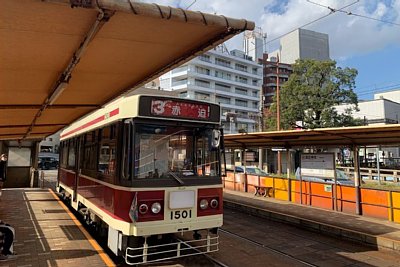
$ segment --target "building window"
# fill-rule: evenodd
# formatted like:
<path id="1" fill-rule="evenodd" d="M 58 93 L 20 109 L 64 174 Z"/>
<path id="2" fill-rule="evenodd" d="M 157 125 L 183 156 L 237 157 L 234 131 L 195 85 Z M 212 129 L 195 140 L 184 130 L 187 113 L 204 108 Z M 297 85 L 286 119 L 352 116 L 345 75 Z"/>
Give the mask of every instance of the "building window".
<path id="1" fill-rule="evenodd" d="M 173 80 L 172 83 L 172 87 L 177 86 L 184 85 L 188 83 L 188 80 L 187 79 L 183 79 L 181 80 Z"/>
<path id="2" fill-rule="evenodd" d="M 235 102 L 236 105 L 239 106 L 244 107 L 248 107 L 248 105 L 247 101 L 242 100 L 238 99 L 236 99 Z"/>
<path id="3" fill-rule="evenodd" d="M 235 65 L 235 69 L 240 71 L 247 72 L 247 66 L 244 66 L 246 65 L 236 63 Z"/>
<path id="4" fill-rule="evenodd" d="M 210 95 L 208 94 L 203 93 L 195 92 L 195 99 L 197 100 L 201 100 L 210 101 Z"/>
<path id="5" fill-rule="evenodd" d="M 197 57 L 199 58 L 199 59 L 206 62 L 211 62 L 210 56 L 208 55 L 201 55 Z"/>
<path id="6" fill-rule="evenodd" d="M 196 73 L 207 75 L 210 75 L 210 71 L 209 69 L 197 66 L 195 68 Z"/>
<path id="7" fill-rule="evenodd" d="M 218 90 L 222 91 L 229 92 L 231 91 L 231 87 L 230 86 L 218 83 L 215 83 L 215 89 Z"/>
<path id="8" fill-rule="evenodd" d="M 201 87 L 210 88 L 210 83 L 209 81 L 199 80 L 200 79 L 195 79 L 195 85 Z"/>
<path id="9" fill-rule="evenodd" d="M 231 80 L 231 74 L 229 73 L 224 72 L 220 71 L 215 71 L 215 77 L 224 79 L 229 80 Z"/>
<path id="10" fill-rule="evenodd" d="M 248 81 L 247 78 L 239 76 L 235 76 L 235 81 L 238 82 L 242 83 L 247 84 Z"/>
<path id="11" fill-rule="evenodd" d="M 230 98 L 220 96 L 216 96 L 216 100 L 218 103 L 225 104 L 231 104 L 231 102 Z"/>
<path id="12" fill-rule="evenodd" d="M 179 67 L 172 70 L 172 73 L 178 73 L 183 71 L 187 71 L 188 70 L 188 66 L 181 66 L 183 67 Z"/>
<path id="13" fill-rule="evenodd" d="M 253 79 L 252 82 L 253 87 L 254 86 L 258 86 L 258 80 L 257 79 Z"/>
<path id="14" fill-rule="evenodd" d="M 239 88 L 236 87 L 235 89 L 235 93 L 238 94 L 243 95 L 247 95 L 248 93 L 247 89 Z"/>
<path id="15" fill-rule="evenodd" d="M 231 68 L 231 65 L 230 61 L 223 59 L 219 58 L 215 58 L 215 64 L 218 65 L 226 67 Z"/>

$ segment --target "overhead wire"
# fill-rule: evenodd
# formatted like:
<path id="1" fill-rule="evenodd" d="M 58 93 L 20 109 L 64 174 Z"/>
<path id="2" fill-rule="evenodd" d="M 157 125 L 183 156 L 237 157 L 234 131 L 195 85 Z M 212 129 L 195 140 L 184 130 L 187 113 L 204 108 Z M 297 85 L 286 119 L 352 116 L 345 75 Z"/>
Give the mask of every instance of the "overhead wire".
<path id="1" fill-rule="evenodd" d="M 337 11 L 344 9 L 353 5 L 359 2 L 359 0 L 358 0 L 349 4 L 338 9 L 333 9 L 327 14 L 318 18 L 313 20 L 314 21 L 309 22 L 294 29 L 273 39 L 265 43 L 267 44 L 277 40 L 286 35 L 298 29 L 303 28 L 318 21 L 327 17 L 333 14 Z"/>
<path id="2" fill-rule="evenodd" d="M 364 18 L 381 22 L 388 24 L 391 24 L 396 26 L 400 26 L 400 24 L 393 22 L 380 19 L 363 15 L 351 12 L 352 11 L 346 11 L 342 9 L 337 9 L 324 5 L 308 0 L 306 1 L 308 2 L 322 7 L 327 8 L 332 12 L 337 12 L 346 13 L 344 14 L 355 16 Z"/>
<path id="3" fill-rule="evenodd" d="M 362 95 L 366 95 L 371 93 L 375 93 L 384 92 L 393 89 L 398 89 L 400 86 L 400 84 L 394 84 L 394 85 L 382 87 L 376 88 L 374 88 L 370 90 L 365 90 L 357 92 L 357 95 L 362 96 Z"/>

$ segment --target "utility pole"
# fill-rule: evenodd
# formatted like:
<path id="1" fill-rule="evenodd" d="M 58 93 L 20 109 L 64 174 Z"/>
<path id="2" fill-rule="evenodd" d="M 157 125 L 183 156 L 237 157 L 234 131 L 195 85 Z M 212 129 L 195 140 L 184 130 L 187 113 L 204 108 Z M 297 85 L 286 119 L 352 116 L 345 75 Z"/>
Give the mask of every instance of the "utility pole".
<path id="1" fill-rule="evenodd" d="M 277 131 L 280 131 L 280 97 L 279 78 L 279 54 L 277 54 L 277 63 L 276 76 L 277 74 L 276 83 L 276 90 L 277 108 Z M 281 152 L 282 151 L 278 150 L 277 167 L 277 173 L 279 176 L 282 172 L 281 167 L 281 158 L 282 160 Z"/>

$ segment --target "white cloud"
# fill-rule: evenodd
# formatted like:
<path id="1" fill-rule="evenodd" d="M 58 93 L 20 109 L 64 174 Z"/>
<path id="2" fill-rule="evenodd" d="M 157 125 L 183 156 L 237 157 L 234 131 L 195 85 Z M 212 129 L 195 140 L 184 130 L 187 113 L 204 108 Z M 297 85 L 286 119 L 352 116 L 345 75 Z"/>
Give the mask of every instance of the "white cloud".
<path id="1" fill-rule="evenodd" d="M 189 9 L 219 14 L 231 17 L 252 20 L 266 32 L 268 37 L 267 41 L 291 31 L 305 24 L 330 13 L 329 9 L 310 3 L 305 0 L 268 0 L 264 1 L 258 0 L 197 0 Z M 378 50 L 390 45 L 400 45 L 400 26 L 393 25 L 339 12 L 336 12 L 327 17 L 304 28 L 329 34 L 331 58 L 336 59 L 341 59 Z M 361 0 L 345 10 L 352 13 L 400 24 L 400 0 L 385 1 L 371 0 Z M 158 4 L 185 8 L 194 2 L 194 0 L 158 0 Z M 337 9 L 356 1 L 352 0 L 339 1 L 329 0 L 315 1 L 317 3 Z M 232 41 L 228 43 L 230 49 L 241 48 L 241 37 L 237 37 Z M 154 2 L 145 0 L 144 2 Z"/>

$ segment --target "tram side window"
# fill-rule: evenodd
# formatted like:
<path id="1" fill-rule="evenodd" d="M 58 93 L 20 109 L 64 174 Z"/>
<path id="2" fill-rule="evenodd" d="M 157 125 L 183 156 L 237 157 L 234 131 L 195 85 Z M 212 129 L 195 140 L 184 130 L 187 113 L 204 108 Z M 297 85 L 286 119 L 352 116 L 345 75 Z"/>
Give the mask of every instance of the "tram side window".
<path id="1" fill-rule="evenodd" d="M 89 133 L 85 134 L 84 150 L 83 157 L 83 165 L 82 163 L 83 168 L 82 172 L 87 175 L 92 176 L 93 176 L 97 169 L 97 150 L 98 144 L 97 131 L 94 131 Z"/>
<path id="2" fill-rule="evenodd" d="M 106 127 L 101 130 L 101 137 L 99 155 L 98 171 L 102 174 L 107 175 L 115 175 L 116 165 L 115 167 L 116 159 L 116 125 L 112 125 Z"/>
<path id="3" fill-rule="evenodd" d="M 197 146 L 197 172 L 201 175 L 210 176 L 208 175 L 214 176 L 218 174 L 220 166 L 219 165 L 219 156 L 217 151 L 211 147 L 211 141 L 209 135 L 205 135 L 202 137 L 197 139 L 196 148 Z"/>
<path id="4" fill-rule="evenodd" d="M 68 158 L 68 142 L 64 142 L 62 143 L 61 154 L 61 161 L 60 166 L 64 168 L 68 167 L 67 166 Z"/>
<path id="5" fill-rule="evenodd" d="M 68 160 L 68 167 L 70 168 L 74 168 L 75 166 L 75 161 L 76 155 L 75 150 L 76 140 L 70 140 L 69 143 Z"/>

